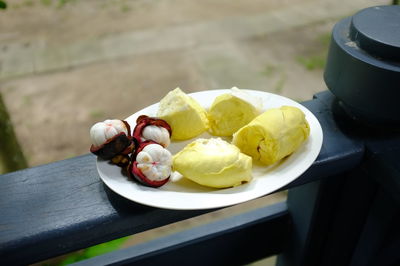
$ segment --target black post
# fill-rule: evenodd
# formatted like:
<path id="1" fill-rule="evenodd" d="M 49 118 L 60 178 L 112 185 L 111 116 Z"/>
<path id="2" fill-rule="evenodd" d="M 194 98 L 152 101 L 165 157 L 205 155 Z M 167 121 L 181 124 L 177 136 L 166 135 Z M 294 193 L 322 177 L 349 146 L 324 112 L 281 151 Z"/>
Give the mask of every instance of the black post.
<path id="1" fill-rule="evenodd" d="M 331 106 L 337 124 L 342 132 L 351 138 L 362 142 L 365 148 L 365 154 L 361 165 L 349 173 L 289 190 L 288 207 L 293 219 L 294 232 L 288 246 L 278 259 L 278 266 L 361 265 L 365 266 L 380 265 L 400 265 L 400 232 L 397 228 L 400 221 L 400 162 L 400 100 L 400 6 L 389 5 L 368 8 L 338 22 L 333 29 L 331 43 L 324 78 L 329 89 L 336 97 Z"/>

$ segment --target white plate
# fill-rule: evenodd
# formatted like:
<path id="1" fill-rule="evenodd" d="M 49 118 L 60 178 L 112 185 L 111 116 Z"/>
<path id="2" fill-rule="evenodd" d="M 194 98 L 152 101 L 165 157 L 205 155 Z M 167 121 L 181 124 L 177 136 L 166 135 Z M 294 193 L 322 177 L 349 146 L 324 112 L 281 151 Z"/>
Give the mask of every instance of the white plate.
<path id="1" fill-rule="evenodd" d="M 310 126 L 310 135 L 306 142 L 293 154 L 275 165 L 267 167 L 253 163 L 253 180 L 249 183 L 232 188 L 222 189 L 213 189 L 201 186 L 183 178 L 176 182 L 170 182 L 159 188 L 146 187 L 133 181 L 121 173 L 121 168 L 101 159 L 97 159 L 97 169 L 102 180 L 111 190 L 128 199 L 145 205 L 162 208 L 183 210 L 206 209 L 228 206 L 254 199 L 273 192 L 291 182 L 297 178 L 310 167 L 317 157 L 321 149 L 323 137 L 321 126 L 315 116 L 304 106 L 288 98 L 274 94 L 260 91 L 245 90 L 250 93 L 263 99 L 264 110 L 285 105 L 295 106 L 303 111 Z M 229 92 L 231 90 L 211 90 L 189 94 L 208 110 L 217 95 Z M 154 117 L 158 107 L 158 103 L 139 111 L 126 119 L 131 124 L 133 130 L 137 116 L 144 114 Z M 180 150 L 187 144 L 193 141 L 193 139 L 188 141 L 172 142 L 168 148 L 173 155 Z M 198 137 L 212 137 L 206 133 Z"/>

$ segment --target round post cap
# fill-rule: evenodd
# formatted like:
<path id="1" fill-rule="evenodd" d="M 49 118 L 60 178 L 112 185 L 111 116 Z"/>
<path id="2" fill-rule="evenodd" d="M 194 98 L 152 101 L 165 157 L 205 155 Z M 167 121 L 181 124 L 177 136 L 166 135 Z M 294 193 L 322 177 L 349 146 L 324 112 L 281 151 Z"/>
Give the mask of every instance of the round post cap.
<path id="1" fill-rule="evenodd" d="M 379 6 L 363 9 L 352 16 L 339 21 L 333 28 L 327 63 L 324 74 L 324 79 L 329 89 L 340 100 L 340 105 L 352 119 L 376 127 L 393 127 L 400 128 L 400 6 L 390 5 L 392 6 Z"/>

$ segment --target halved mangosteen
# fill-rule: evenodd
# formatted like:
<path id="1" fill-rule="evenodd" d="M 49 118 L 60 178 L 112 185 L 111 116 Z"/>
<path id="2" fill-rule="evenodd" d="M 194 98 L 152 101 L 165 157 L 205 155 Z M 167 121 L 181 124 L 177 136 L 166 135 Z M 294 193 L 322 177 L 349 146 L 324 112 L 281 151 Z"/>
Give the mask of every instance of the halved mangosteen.
<path id="1" fill-rule="evenodd" d="M 146 141 L 141 143 L 132 157 L 132 161 L 128 168 L 128 173 L 134 178 L 142 184 L 147 186 L 154 187 L 159 187 L 167 183 L 170 177 L 172 170 L 172 156 L 170 152 L 161 145 L 153 141 Z"/>
<path id="2" fill-rule="evenodd" d="M 136 125 L 133 132 L 133 137 L 140 143 L 149 140 L 153 141 L 163 146 L 163 147 L 167 147 L 170 143 L 170 139 L 172 132 L 170 125 L 164 120 L 157 118 L 153 117 L 149 117 L 145 115 L 142 115 L 137 118 Z"/>
<path id="3" fill-rule="evenodd" d="M 126 121 L 114 119 L 112 120 L 106 120 L 103 122 L 99 122 L 92 126 L 90 130 L 90 135 L 92 143 L 90 151 L 101 158 L 107 160 L 112 160 L 113 163 L 120 165 L 124 165 L 128 163 L 129 155 L 131 153 L 135 150 L 136 144 L 136 140 L 132 139 L 130 125 Z"/>

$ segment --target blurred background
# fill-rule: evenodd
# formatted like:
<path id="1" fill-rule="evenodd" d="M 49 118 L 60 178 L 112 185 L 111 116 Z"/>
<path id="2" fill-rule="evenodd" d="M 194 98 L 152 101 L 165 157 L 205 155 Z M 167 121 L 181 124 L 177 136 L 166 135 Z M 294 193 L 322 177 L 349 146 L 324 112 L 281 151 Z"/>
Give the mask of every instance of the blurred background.
<path id="1" fill-rule="evenodd" d="M 88 130 L 95 122 L 110 118 L 122 119 L 148 105 L 159 101 L 169 90 L 179 87 L 188 93 L 202 90 L 227 89 L 233 86 L 276 93 L 300 101 L 311 99 L 313 94 L 326 89 L 322 76 L 332 27 L 336 21 L 361 9 L 372 5 L 391 4 L 391 0 L 322 0 L 235 0 L 107 0 L 5 0 L 8 8 L 0 10 L 0 92 L 7 108 L 18 140 L 30 167 L 87 153 L 90 146 Z"/>
<path id="2" fill-rule="evenodd" d="M 260 90 L 278 94 L 300 101 L 311 99 L 313 94 L 327 89 L 322 77 L 332 27 L 340 19 L 369 6 L 392 4 L 392 0 L 251 0 L 200 0 L 2 0 L 0 4 L 0 49 L 0 92 L 27 164 L 31 167 L 88 153 L 90 145 L 89 130 L 94 123 L 109 118 L 125 118 L 146 106 L 157 102 L 170 90 L 179 87 L 187 93 L 204 90 L 239 88 Z"/>

